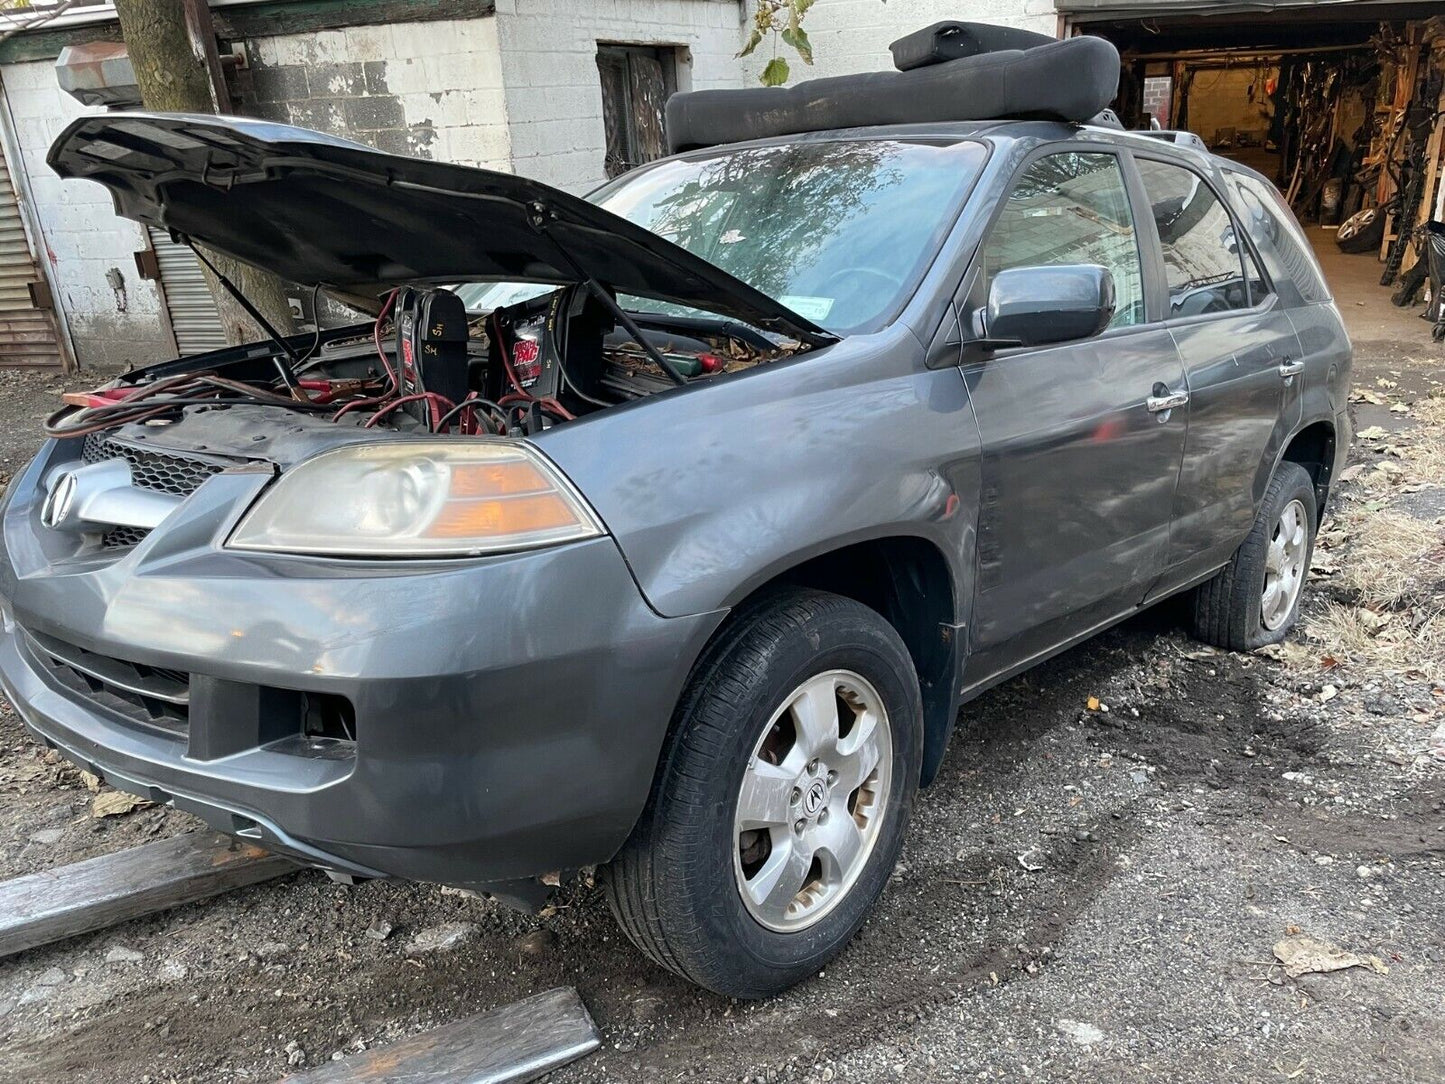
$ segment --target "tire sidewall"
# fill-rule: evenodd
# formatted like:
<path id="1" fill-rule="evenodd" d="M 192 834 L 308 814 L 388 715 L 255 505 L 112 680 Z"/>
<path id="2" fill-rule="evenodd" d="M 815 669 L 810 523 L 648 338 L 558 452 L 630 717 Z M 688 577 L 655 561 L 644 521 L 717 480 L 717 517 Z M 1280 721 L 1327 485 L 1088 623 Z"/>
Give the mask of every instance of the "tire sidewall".
<path id="1" fill-rule="evenodd" d="M 695 919 L 708 943 L 731 945 L 748 972 L 770 977 L 758 989 L 764 994 L 795 983 L 825 965 L 857 931 L 892 872 L 909 821 L 920 767 L 922 722 L 917 683 L 907 651 L 881 619 L 861 606 L 841 620 L 807 622 L 798 635 L 774 643 L 746 678 L 753 710 L 730 729 L 726 747 L 718 750 L 717 764 L 727 766 L 708 782 L 710 805 L 715 811 L 705 845 L 695 850 L 682 880 L 693 887 L 689 895 Z M 887 712 L 892 742 L 892 780 L 884 821 L 863 869 L 843 899 L 817 923 L 797 932 L 781 933 L 767 929 L 752 917 L 742 899 L 733 864 L 735 811 L 744 772 L 761 733 L 786 697 L 812 676 L 834 669 L 852 670 L 868 680 L 878 693 Z M 758 660 L 758 656 L 745 650 L 734 653 L 734 664 Z M 706 694 L 696 707 L 707 711 Z"/>
<path id="2" fill-rule="evenodd" d="M 1305 558 L 1302 575 L 1307 579 L 1312 559 L 1318 524 L 1318 514 L 1313 481 L 1304 469 L 1293 463 L 1283 463 L 1268 490 L 1260 512 L 1260 521 L 1249 543 L 1256 548 L 1258 575 L 1251 578 L 1244 618 L 1246 622 L 1245 639 L 1251 649 L 1281 642 L 1295 625 L 1304 593 L 1302 585 L 1285 620 L 1274 630 L 1266 629 L 1262 617 L 1265 558 L 1279 517 L 1291 501 L 1299 500 L 1306 511 L 1307 533 Z"/>

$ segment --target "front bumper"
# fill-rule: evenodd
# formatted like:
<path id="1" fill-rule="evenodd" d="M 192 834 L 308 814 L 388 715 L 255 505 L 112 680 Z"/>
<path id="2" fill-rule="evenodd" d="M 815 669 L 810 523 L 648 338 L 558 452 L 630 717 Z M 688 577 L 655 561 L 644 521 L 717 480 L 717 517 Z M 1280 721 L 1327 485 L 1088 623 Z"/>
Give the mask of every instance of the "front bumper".
<path id="1" fill-rule="evenodd" d="M 38 738 L 120 788 L 197 813 L 216 827 L 337 872 L 483 886 L 606 861 L 620 848 L 645 803 L 668 722 L 692 661 L 722 615 L 662 618 L 648 608 L 610 537 L 521 554 L 451 562 L 352 562 L 234 554 L 218 544 L 266 481 L 262 475 L 229 472 L 210 479 L 140 545 L 122 552 L 60 557 L 38 521 L 37 485 L 56 446 L 50 445 L 18 481 L 4 516 L 0 576 L 0 684 Z M 57 667 L 44 646 L 58 644 L 100 674 L 88 660 L 112 660 L 189 684 L 189 704 L 180 716 L 152 726 L 110 696 L 112 687 Z M 354 741 L 316 743 L 305 740 L 304 704 L 346 703 L 354 714 Z"/>

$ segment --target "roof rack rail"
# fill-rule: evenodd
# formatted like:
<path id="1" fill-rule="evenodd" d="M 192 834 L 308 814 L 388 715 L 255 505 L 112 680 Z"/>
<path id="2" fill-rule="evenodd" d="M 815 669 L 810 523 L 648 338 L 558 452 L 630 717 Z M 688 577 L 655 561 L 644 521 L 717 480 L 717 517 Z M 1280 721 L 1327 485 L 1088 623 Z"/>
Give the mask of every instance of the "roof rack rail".
<path id="1" fill-rule="evenodd" d="M 1136 134 L 1208 152 L 1208 146 L 1201 137 L 1192 132 L 1184 130 L 1150 129 L 1136 130 Z"/>

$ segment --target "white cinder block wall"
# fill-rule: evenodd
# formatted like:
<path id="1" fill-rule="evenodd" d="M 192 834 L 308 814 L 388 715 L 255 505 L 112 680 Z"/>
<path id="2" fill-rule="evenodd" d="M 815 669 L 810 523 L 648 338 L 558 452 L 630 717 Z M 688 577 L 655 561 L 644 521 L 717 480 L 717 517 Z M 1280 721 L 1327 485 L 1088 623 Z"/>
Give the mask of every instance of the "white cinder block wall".
<path id="1" fill-rule="evenodd" d="M 246 42 L 250 64 L 243 112 L 354 138 L 387 151 L 521 173 L 577 193 L 605 180 L 601 84 L 596 58 L 598 42 L 677 47 L 679 90 L 743 86 L 746 78 L 736 59 L 743 8 L 738 0 L 498 0 L 494 17 L 358 26 L 314 33 L 257 37 Z M 108 195 L 95 183 L 60 181 L 43 162 L 50 144 L 70 120 L 89 111 L 58 89 L 52 60 L 8 65 L 0 70 L 41 230 L 82 367 L 119 367 L 154 360 L 170 350 L 158 290 L 135 272 L 134 253 L 146 245 L 142 227 L 114 215 Z M 109 269 L 118 268 L 127 286 L 122 300 L 106 282 Z"/>
<path id="2" fill-rule="evenodd" d="M 1017 27 L 1055 36 L 1059 18 L 1053 0 L 890 0 L 817 0 L 805 16 L 804 27 L 813 46 L 815 64 L 806 66 L 787 45 L 778 44 L 779 54 L 789 61 L 792 83 L 813 78 L 892 68 L 888 43 L 906 34 L 945 19 L 983 22 Z M 766 42 L 744 62 L 748 85 L 756 85 L 760 72 L 772 55 L 772 46 Z M 749 0 L 747 12 L 752 13 L 753 3 Z"/>
<path id="3" fill-rule="evenodd" d="M 681 47 L 677 65 L 678 90 L 732 88 L 745 85 L 742 69 L 734 58 L 741 44 L 742 5 L 736 0 L 497 0 L 496 10 L 514 172 L 581 194 L 604 181 L 605 139 L 600 78 L 596 62 L 598 42 Z"/>
<path id="4" fill-rule="evenodd" d="M 44 244 L 39 257 L 49 262 L 80 363 L 89 366 L 119 366 L 157 359 L 169 350 L 169 337 L 162 321 L 160 295 L 153 284 L 137 275 L 133 253 L 145 246 L 143 227 L 115 215 L 108 191 L 90 181 L 62 181 L 44 162 L 52 141 L 76 116 L 100 111 L 86 108 L 59 89 L 52 60 L 6 66 L 0 74 L 7 96 L 22 161 L 28 179 Z M 107 283 L 107 270 L 118 268 L 126 284 L 123 299 Z"/>
<path id="5" fill-rule="evenodd" d="M 511 157 L 496 19 L 484 18 L 361 26 L 303 34 L 256 38 L 248 42 L 254 100 L 246 103 L 247 112 L 354 139 L 392 152 L 496 169 L 509 169 Z"/>

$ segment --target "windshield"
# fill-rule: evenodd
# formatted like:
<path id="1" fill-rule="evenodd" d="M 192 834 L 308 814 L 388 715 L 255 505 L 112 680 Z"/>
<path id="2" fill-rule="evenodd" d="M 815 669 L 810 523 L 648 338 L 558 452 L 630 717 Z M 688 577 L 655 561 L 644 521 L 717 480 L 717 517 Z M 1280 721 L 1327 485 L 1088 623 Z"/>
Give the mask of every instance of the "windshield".
<path id="1" fill-rule="evenodd" d="M 892 317 L 925 272 L 986 154 L 981 144 L 860 140 L 804 143 L 721 150 L 707 156 L 673 160 L 627 175 L 589 196 L 590 201 L 685 248 L 824 328 L 839 334 L 873 329 Z M 471 284 L 458 287 L 470 310 L 482 311 L 547 292 L 554 287 L 512 283 Z M 685 314 L 694 310 L 650 299 L 626 297 L 623 306 L 635 311 Z"/>

